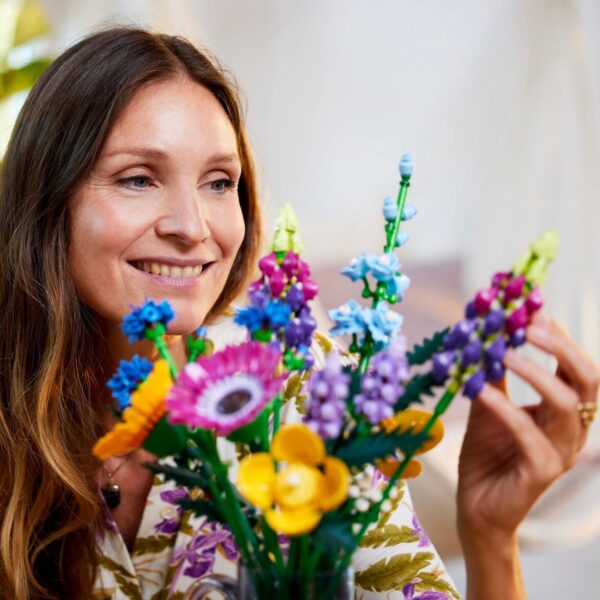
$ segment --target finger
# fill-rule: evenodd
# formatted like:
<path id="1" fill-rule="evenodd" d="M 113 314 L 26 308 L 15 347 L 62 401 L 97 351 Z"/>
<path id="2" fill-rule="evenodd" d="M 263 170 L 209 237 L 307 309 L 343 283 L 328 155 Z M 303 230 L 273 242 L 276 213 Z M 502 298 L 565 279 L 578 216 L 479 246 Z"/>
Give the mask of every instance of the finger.
<path id="1" fill-rule="evenodd" d="M 522 356 L 510 348 L 505 355 L 504 362 L 509 369 L 533 387 L 542 396 L 542 403 L 540 407 L 543 417 L 539 422 L 540 425 L 562 455 L 566 466 L 571 465 L 585 435 L 577 407 L 579 397 L 575 390 L 534 361 Z"/>
<path id="2" fill-rule="evenodd" d="M 559 368 L 570 382 L 584 395 L 582 401 L 595 401 L 600 383 L 600 369 L 591 359 L 577 344 L 560 325 L 542 313 L 535 313 L 531 324 L 527 330 L 527 339 L 534 345 L 541 349 L 554 355 L 558 359 Z"/>
<path id="3" fill-rule="evenodd" d="M 564 461 L 554 445 L 537 425 L 529 412 L 522 409 L 507 401 L 506 397 L 498 390 L 486 383 L 476 401 L 482 403 L 493 413 L 512 435 L 519 449 L 524 460 L 528 464 L 530 475 L 536 484 L 543 490 L 565 470 Z"/>

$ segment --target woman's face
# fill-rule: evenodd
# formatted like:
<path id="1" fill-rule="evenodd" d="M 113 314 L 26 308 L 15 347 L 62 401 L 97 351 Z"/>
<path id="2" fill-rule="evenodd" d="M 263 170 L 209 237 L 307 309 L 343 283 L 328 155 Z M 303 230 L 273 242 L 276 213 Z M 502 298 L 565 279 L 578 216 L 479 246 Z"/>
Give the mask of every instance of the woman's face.
<path id="1" fill-rule="evenodd" d="M 235 132 L 223 108 L 208 90 L 195 82 L 182 78 L 152 84 L 137 91 L 112 131 L 93 170 L 70 200 L 70 235 L 68 261 L 79 297 L 106 323 L 118 324 L 132 307 L 149 299 L 170 301 L 177 317 L 169 326 L 171 333 L 188 334 L 200 325 L 222 291 L 244 235 L 244 223 L 238 197 L 237 186 L 241 172 Z"/>

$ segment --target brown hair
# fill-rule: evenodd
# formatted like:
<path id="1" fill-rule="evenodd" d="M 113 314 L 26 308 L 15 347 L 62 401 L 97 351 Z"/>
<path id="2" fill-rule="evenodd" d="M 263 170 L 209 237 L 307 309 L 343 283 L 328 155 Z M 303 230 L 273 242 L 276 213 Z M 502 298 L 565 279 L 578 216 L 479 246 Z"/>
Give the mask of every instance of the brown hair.
<path id="1" fill-rule="evenodd" d="M 95 480 L 97 462 L 91 457 L 91 446 L 100 433 L 98 400 L 101 383 L 97 369 L 102 351 L 92 314 L 77 298 L 67 265 L 68 225 L 67 200 L 95 163 L 111 129 L 136 90 L 149 83 L 183 75 L 209 89 L 224 108 L 236 132 L 243 171 L 238 192 L 247 230 L 227 283 L 210 316 L 220 313 L 242 289 L 259 249 L 261 226 L 253 165 L 244 129 L 238 96 L 224 70 L 184 39 L 133 28 L 112 28 L 91 35 L 65 51 L 42 76 L 29 95 L 17 121 L 6 154 L 0 181 L 0 463 L 0 584 L 1 596 L 22 600 L 33 598 L 86 598 L 90 594 L 97 567 L 96 535 L 101 525 L 101 506 Z"/>

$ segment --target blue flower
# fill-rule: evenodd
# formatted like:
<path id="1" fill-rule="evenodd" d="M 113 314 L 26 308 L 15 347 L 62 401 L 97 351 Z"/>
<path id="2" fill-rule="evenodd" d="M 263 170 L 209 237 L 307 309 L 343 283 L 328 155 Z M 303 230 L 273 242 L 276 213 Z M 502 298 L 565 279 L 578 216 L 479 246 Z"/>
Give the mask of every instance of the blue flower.
<path id="1" fill-rule="evenodd" d="M 364 320 L 371 335 L 374 341 L 383 344 L 384 346 L 388 344 L 391 336 L 399 331 L 403 322 L 403 317 L 399 314 L 391 310 L 385 302 L 378 304 L 375 309 L 368 308 L 363 311 Z"/>
<path id="2" fill-rule="evenodd" d="M 129 342 L 132 343 L 138 340 L 144 340 L 146 329 L 151 327 L 156 323 L 160 323 L 166 328 L 167 324 L 174 318 L 174 313 L 170 305 L 166 300 L 157 305 L 153 300 L 148 300 L 140 307 L 134 307 L 130 314 L 125 317 L 121 325 L 124 334 L 129 336 Z"/>
<path id="3" fill-rule="evenodd" d="M 397 202 L 389 196 L 384 199 L 383 208 L 383 215 L 386 221 L 392 222 L 396 220 L 398 210 Z"/>
<path id="4" fill-rule="evenodd" d="M 413 168 L 413 163 L 410 154 L 404 154 L 401 158 L 399 165 L 399 170 L 402 178 L 407 178 L 412 176 Z"/>
<path id="5" fill-rule="evenodd" d="M 195 330 L 194 335 L 198 336 L 199 337 L 206 337 L 208 332 L 207 333 L 207 329 L 205 327 L 201 326 Z"/>
<path id="6" fill-rule="evenodd" d="M 365 322 L 363 314 L 364 310 L 355 300 L 351 299 L 343 305 L 337 309 L 333 309 L 328 312 L 330 318 L 336 325 L 329 331 L 333 335 L 360 334 L 365 331 Z"/>
<path id="7" fill-rule="evenodd" d="M 273 326 L 284 327 L 290 321 L 291 310 L 290 306 L 279 300 L 275 300 L 268 303 L 264 311 L 266 317 Z"/>
<path id="8" fill-rule="evenodd" d="M 364 255 L 366 264 L 375 279 L 386 282 L 393 279 L 400 267 L 401 266 L 395 253 L 389 252 L 390 253 L 385 253 L 380 256 L 369 254 Z"/>
<path id="9" fill-rule="evenodd" d="M 237 309 L 234 319 L 235 322 L 240 325 L 247 328 L 251 333 L 262 328 L 265 318 L 264 310 L 253 306 L 252 306 L 241 309 Z"/>
<path id="10" fill-rule="evenodd" d="M 398 232 L 396 244 L 397 247 L 401 247 L 407 243 L 409 239 L 409 234 L 403 230 Z"/>
<path id="11" fill-rule="evenodd" d="M 387 294 L 392 295 L 396 295 L 399 301 L 403 301 L 405 293 L 409 287 L 411 282 L 410 278 L 403 274 L 400 274 L 393 277 L 393 278 L 386 282 L 386 290 Z"/>
<path id="12" fill-rule="evenodd" d="M 341 274 L 347 276 L 353 281 L 359 280 L 366 276 L 369 270 L 365 260 L 365 255 L 361 255 L 358 259 L 356 258 L 352 259 L 349 265 L 345 267 L 341 270 Z"/>
<path id="13" fill-rule="evenodd" d="M 153 368 L 153 364 L 144 358 L 134 355 L 131 361 L 120 360 L 119 366 L 112 378 L 107 382 L 107 386 L 112 390 L 113 397 L 117 400 L 120 410 L 123 410 L 129 406 L 131 393 L 136 390 L 139 384 L 149 375 Z"/>
<path id="14" fill-rule="evenodd" d="M 406 204 L 403 209 L 402 217 L 402 221 L 407 221 L 412 219 L 418 212 L 418 211 L 415 205 L 411 204 Z"/>

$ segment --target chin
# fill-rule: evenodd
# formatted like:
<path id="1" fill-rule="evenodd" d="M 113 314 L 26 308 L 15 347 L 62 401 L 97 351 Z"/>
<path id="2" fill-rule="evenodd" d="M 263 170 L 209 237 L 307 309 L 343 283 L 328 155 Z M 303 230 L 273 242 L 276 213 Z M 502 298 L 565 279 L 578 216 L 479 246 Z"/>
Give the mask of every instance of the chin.
<path id="1" fill-rule="evenodd" d="M 168 324 L 168 333 L 174 335 L 187 335 L 192 333 L 203 324 L 210 309 L 210 306 L 205 307 L 196 303 L 191 307 L 189 302 L 174 300 L 170 302 L 176 317 Z"/>

